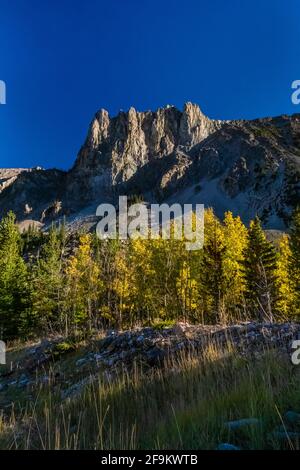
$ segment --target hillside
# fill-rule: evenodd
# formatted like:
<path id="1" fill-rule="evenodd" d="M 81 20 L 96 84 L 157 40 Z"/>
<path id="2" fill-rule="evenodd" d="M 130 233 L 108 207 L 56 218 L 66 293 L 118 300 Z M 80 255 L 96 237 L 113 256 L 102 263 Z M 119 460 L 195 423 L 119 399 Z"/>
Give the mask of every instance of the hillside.
<path id="1" fill-rule="evenodd" d="M 299 401 L 297 391 L 299 387 L 299 370 L 290 363 L 291 343 L 299 333 L 299 324 L 267 324 L 245 323 L 229 327 L 179 324 L 165 329 L 149 328 L 101 333 L 87 341 L 73 343 L 65 337 L 48 338 L 36 343 L 16 344 L 9 348 L 7 370 L 1 370 L 0 381 L 2 415 L 0 431 L 0 448 L 87 449 L 257 449 L 299 448 L 300 426 Z"/>
<path id="2" fill-rule="evenodd" d="M 213 207 L 220 218 L 227 209 L 240 216 L 246 223 L 258 213 L 267 229 L 284 229 L 292 211 L 300 199 L 300 114 L 247 121 L 228 121 L 212 120 L 205 116 L 197 105 L 187 102 L 182 112 L 171 105 L 156 111 L 138 112 L 133 108 L 112 118 L 106 110 L 100 110 L 91 123 L 86 140 L 79 152 L 73 167 L 67 172 L 37 169 L 25 172 L 16 170 L 12 177 L 5 179 L 0 196 L 0 211 L 2 215 L 10 209 L 15 211 L 19 220 L 30 219 L 45 223 L 63 216 L 70 221 L 81 220 L 94 215 L 98 204 L 115 200 L 118 194 L 140 195 L 147 202 L 159 201 L 203 203 L 208 207 Z"/>

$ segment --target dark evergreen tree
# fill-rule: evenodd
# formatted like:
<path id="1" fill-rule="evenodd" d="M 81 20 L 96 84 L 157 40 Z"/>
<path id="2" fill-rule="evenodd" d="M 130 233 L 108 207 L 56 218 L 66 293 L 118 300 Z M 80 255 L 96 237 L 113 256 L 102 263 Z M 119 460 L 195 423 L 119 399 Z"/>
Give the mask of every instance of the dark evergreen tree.
<path id="1" fill-rule="evenodd" d="M 63 256 L 66 238 L 63 227 L 58 228 L 53 225 L 50 229 L 45 243 L 42 247 L 40 255 L 36 265 L 33 270 L 33 277 L 32 282 L 33 286 L 32 299 L 34 313 L 41 328 L 45 331 L 62 326 L 63 318 L 62 314 L 64 297 L 64 289 Z"/>
<path id="2" fill-rule="evenodd" d="M 31 323 L 32 319 L 31 314 L 29 288 L 27 267 L 21 255 L 21 237 L 18 229 L 15 223 L 15 215 L 10 211 L 7 216 L 2 219 L 0 223 L 0 326 L 1 336 L 5 339 L 11 339 L 17 337 L 21 332 L 25 333 L 29 331 L 32 327 Z"/>
<path id="3" fill-rule="evenodd" d="M 43 233 L 40 229 L 33 224 L 30 224 L 27 230 L 22 233 L 22 247 L 25 254 L 34 253 L 38 251 L 38 250 L 41 246 L 44 238 Z"/>
<path id="4" fill-rule="evenodd" d="M 224 258 L 226 249 L 224 235 L 220 222 L 213 216 L 212 222 L 207 225 L 206 238 L 203 251 L 201 275 L 203 294 L 203 298 L 209 311 L 209 320 L 213 322 L 226 322 L 224 304 L 225 283 L 224 262 Z"/>
<path id="5" fill-rule="evenodd" d="M 275 273 L 277 256 L 275 247 L 267 240 L 258 216 L 251 222 L 248 234 L 248 243 L 245 252 L 245 258 L 243 262 L 246 285 L 246 304 L 249 311 L 254 318 L 265 321 L 273 321 L 273 316 L 275 297 Z"/>

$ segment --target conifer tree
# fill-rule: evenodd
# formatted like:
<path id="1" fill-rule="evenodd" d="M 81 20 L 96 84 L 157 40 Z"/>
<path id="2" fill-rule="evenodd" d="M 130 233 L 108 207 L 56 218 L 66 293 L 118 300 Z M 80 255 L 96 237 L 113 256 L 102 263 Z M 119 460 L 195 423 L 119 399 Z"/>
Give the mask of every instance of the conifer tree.
<path id="1" fill-rule="evenodd" d="M 243 263 L 244 267 L 244 272 L 246 284 L 246 302 L 249 311 L 254 318 L 265 321 L 273 321 L 275 294 L 275 273 L 277 257 L 275 247 L 267 240 L 258 217 L 256 217 L 250 224 L 248 235 L 248 242 L 244 254 L 245 258 Z"/>
<path id="2" fill-rule="evenodd" d="M 212 210 L 208 210 L 205 216 L 205 241 L 203 251 L 203 256 L 201 262 L 201 278 L 202 296 L 205 303 L 205 309 L 209 316 L 208 320 L 212 322 L 222 322 L 226 321 L 224 307 L 225 283 L 224 263 L 226 246 L 225 241 L 224 234 L 221 223 L 215 216 Z"/>
<path id="3" fill-rule="evenodd" d="M 15 222 L 15 216 L 11 211 L 0 221 L 0 329 L 1 336 L 5 339 L 17 337 L 22 332 L 27 332 L 31 327 L 29 286 L 27 269 L 24 261 L 21 255 L 21 237 Z"/>
<path id="4" fill-rule="evenodd" d="M 60 235 L 60 229 L 53 225 L 50 229 L 46 241 L 42 247 L 40 255 L 36 265 L 33 269 L 32 279 L 33 289 L 32 296 L 33 310 L 40 328 L 46 333 L 50 329 L 58 329 L 62 327 L 64 322 L 63 314 L 64 296 L 63 250 L 65 245 L 65 241 Z"/>

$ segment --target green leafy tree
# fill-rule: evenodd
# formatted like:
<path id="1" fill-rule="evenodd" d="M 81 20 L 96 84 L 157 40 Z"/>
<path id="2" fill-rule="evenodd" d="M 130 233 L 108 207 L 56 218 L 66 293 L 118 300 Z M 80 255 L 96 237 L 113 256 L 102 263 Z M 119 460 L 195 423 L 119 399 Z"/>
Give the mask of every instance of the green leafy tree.
<path id="1" fill-rule="evenodd" d="M 102 283 L 100 273 L 100 268 L 94 259 L 92 238 L 90 234 L 85 234 L 80 236 L 79 245 L 74 254 L 68 260 L 66 269 L 67 303 L 69 322 L 69 326 L 75 330 L 81 327 L 87 328 L 89 332 L 96 323 L 100 313 L 99 304 L 100 306 L 100 298 L 102 290 Z"/>
<path id="2" fill-rule="evenodd" d="M 234 217 L 231 212 L 226 212 L 224 219 L 224 233 L 226 250 L 225 250 L 223 266 L 225 282 L 225 301 L 226 317 L 230 320 L 235 321 L 244 318 L 245 314 L 244 296 L 245 288 L 245 282 L 243 274 L 242 265 L 244 258 L 244 253 L 247 243 L 247 229 L 239 217 Z"/>

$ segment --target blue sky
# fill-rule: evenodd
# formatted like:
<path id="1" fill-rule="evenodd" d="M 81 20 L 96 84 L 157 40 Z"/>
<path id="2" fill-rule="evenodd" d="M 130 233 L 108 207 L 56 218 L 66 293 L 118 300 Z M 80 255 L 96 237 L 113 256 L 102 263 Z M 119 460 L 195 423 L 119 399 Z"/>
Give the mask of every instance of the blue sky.
<path id="1" fill-rule="evenodd" d="M 300 106 L 291 105 L 291 82 L 300 78 L 300 0 L 81 0 L 0 0 L 0 78 L 7 83 L 7 105 L 0 105 L 0 167 L 26 167 L 37 166 L 67 168 L 71 166 L 85 137 L 89 123 L 97 110 L 104 107 L 113 115 L 132 106 L 139 110 L 154 109 L 169 103 L 182 108 L 184 101 L 196 102 L 209 117 L 222 119 L 249 118 L 300 112 Z"/>

